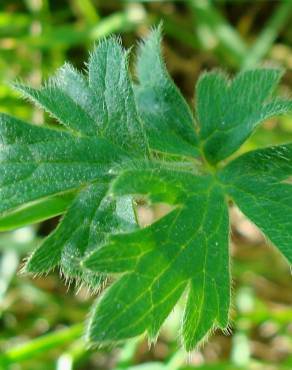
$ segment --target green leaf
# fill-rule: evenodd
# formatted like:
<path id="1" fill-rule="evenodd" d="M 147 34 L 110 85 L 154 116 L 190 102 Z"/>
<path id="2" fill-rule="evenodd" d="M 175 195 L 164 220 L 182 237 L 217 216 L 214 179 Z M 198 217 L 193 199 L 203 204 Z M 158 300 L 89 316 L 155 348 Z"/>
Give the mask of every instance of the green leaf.
<path id="1" fill-rule="evenodd" d="M 92 93 L 95 98 L 98 109 L 98 119 L 102 124 L 101 133 L 115 143 L 131 151 L 135 148 L 139 151 L 147 152 L 147 146 L 143 124 L 137 112 L 133 91 L 129 77 L 128 70 L 128 54 L 122 48 L 118 39 L 114 38 L 110 38 L 100 42 L 97 47 L 90 56 L 88 68 L 89 85 Z"/>
<path id="2" fill-rule="evenodd" d="M 96 137 L 89 137 L 79 138 L 64 132 L 32 126 L 5 115 L 0 115 L 1 150 L 0 163 L 1 167 L 0 180 L 0 212 L 6 212 L 24 204 L 47 196 L 78 188 L 83 185 L 97 179 L 109 177 L 119 161 L 126 158 L 123 151 L 104 139 Z"/>
<path id="3" fill-rule="evenodd" d="M 88 198 L 90 208 L 86 208 L 86 198 L 83 203 L 82 188 L 97 180 L 108 181 L 118 164 L 127 157 L 123 151 L 103 138 L 93 137 L 75 137 L 64 132 L 32 126 L 8 116 L 2 115 L 0 119 L 1 152 L 0 159 L 1 172 L 0 177 L 0 212 L 5 214 L 10 211 L 17 215 L 22 214 L 32 222 L 46 215 L 50 217 L 58 210 L 60 199 L 57 204 L 53 201 L 53 209 L 48 210 L 48 196 L 64 194 L 62 198 L 66 205 L 67 191 L 77 190 L 82 192 L 78 196 L 79 202 L 72 204 L 68 211 L 68 215 L 53 234 L 48 238 L 32 256 L 26 266 L 26 272 L 41 273 L 47 272 L 59 263 L 66 277 L 73 277 L 83 279 L 83 281 L 96 287 L 97 283 L 89 274 L 80 277 L 78 257 L 82 256 L 88 248 L 92 248 L 91 239 L 86 239 L 89 232 L 88 228 L 96 224 L 100 226 L 90 229 L 95 231 L 96 237 L 94 246 L 101 242 L 98 238 L 105 232 L 99 221 L 90 218 L 98 211 L 100 199 L 96 200 L 93 196 Z M 16 208 L 31 202 L 35 202 L 37 215 L 25 213 L 24 208 L 18 209 Z M 1 224 L 1 228 L 12 222 L 16 227 L 23 222 L 17 218 L 7 219 L 3 218 Z M 39 208 L 44 201 L 46 207 L 43 213 Z M 31 213 L 32 208 L 28 208 Z"/>
<path id="4" fill-rule="evenodd" d="M 149 129 L 147 134 L 149 145 L 152 151 L 158 154 L 158 153 L 176 156 L 189 157 L 199 157 L 199 152 L 198 148 L 190 144 L 183 140 L 175 134 L 168 132 L 163 132 L 163 135 L 159 134 L 156 130 Z"/>
<path id="5" fill-rule="evenodd" d="M 67 63 L 57 72 L 56 76 L 50 79 L 47 84 L 40 89 L 35 89 L 15 83 L 15 87 L 25 96 L 47 111 L 74 133 L 79 136 L 86 135 L 92 136 L 97 135 L 107 138 L 112 142 L 128 150 L 146 153 L 148 147 L 145 136 L 142 122 L 138 115 L 128 71 L 128 54 L 122 48 L 117 38 L 101 41 L 90 56 L 88 66 L 88 80 L 71 66 Z"/>
<path id="6" fill-rule="evenodd" d="M 250 152 L 240 157 L 236 160 L 230 163 L 222 172 L 220 176 L 226 185 L 226 191 L 232 198 L 246 216 L 257 225 L 286 258 L 292 264 L 292 250 L 291 246 L 292 234 L 292 183 L 287 181 L 292 175 L 292 144 L 277 146 Z"/>
<path id="7" fill-rule="evenodd" d="M 188 294 L 182 334 L 185 347 L 189 350 L 206 336 L 208 332 L 216 327 L 226 328 L 228 321 L 230 287 L 228 245 L 228 212 L 221 189 L 208 177 L 195 177 L 189 174 L 155 170 L 136 171 L 124 172 L 114 183 L 112 189 L 113 195 L 138 194 L 149 195 L 151 201 L 169 203 L 177 207 L 165 217 L 148 227 L 129 234 L 121 234 L 112 236 L 107 244 L 91 254 L 83 263 L 91 271 L 102 273 L 125 273 L 105 294 L 95 308 L 89 325 L 88 334 L 89 340 L 93 342 L 112 342 L 135 336 L 147 331 L 151 338 L 155 338 L 162 324 L 184 291 L 187 290 Z"/>
<path id="8" fill-rule="evenodd" d="M 197 136 L 195 132 L 195 125 L 193 117 L 189 107 L 179 91 L 169 76 L 162 58 L 161 47 L 161 30 L 160 28 L 153 30 L 150 35 L 140 46 L 137 63 L 137 72 L 139 83 L 136 87 L 135 91 L 140 114 L 145 122 L 151 148 L 158 151 L 164 151 L 176 154 L 191 156 L 198 156 L 198 151 L 196 148 L 197 140 Z"/>
<path id="9" fill-rule="evenodd" d="M 37 90 L 19 85 L 21 92 L 51 113 L 64 126 L 54 128 L 33 126 L 4 114 L 0 114 L 0 231 L 64 213 L 58 226 L 31 255 L 26 264 L 25 271 L 35 274 L 46 273 L 53 268 L 60 267 L 66 278 L 88 286 L 94 291 L 108 275 L 113 283 L 96 302 L 89 320 L 87 339 L 95 344 L 112 343 L 145 333 L 153 340 L 176 303 L 182 298 L 185 308 L 181 332 L 184 347 L 189 351 L 207 338 L 215 328 L 227 328 L 230 302 L 230 282 L 228 242 L 230 232 L 229 228 L 228 205 L 231 198 L 241 209 L 264 233 L 288 260 L 292 260 L 292 222 L 291 218 L 292 202 L 292 144 L 260 149 L 243 155 L 226 164 L 216 164 L 238 149 L 260 123 L 270 117 L 292 111 L 292 101 L 272 97 L 282 72 L 272 69 L 259 69 L 242 72 L 230 82 L 223 73 L 213 72 L 205 74 L 199 79 L 196 92 L 198 128 L 189 108 L 167 73 L 160 51 L 161 29 L 153 31 L 140 47 L 137 67 L 139 83 L 134 89 L 128 69 L 128 52 L 124 51 L 116 37 L 103 40 L 91 54 L 88 65 L 88 73 L 83 75 L 67 64 L 43 87 Z M 139 227 L 136 221 L 140 198 L 148 200 L 149 205 L 165 203 L 170 205 L 170 212 L 146 227 Z"/>
<path id="10" fill-rule="evenodd" d="M 19 84 L 15 84 L 14 86 L 22 95 L 30 100 L 41 108 L 43 108 L 55 118 L 69 129 L 74 134 L 94 135 L 97 131 L 97 125 L 88 113 L 85 111 L 80 103 L 75 101 L 75 94 L 68 94 L 66 90 L 67 84 L 63 84 L 63 79 L 52 78 L 47 84 L 40 89 L 37 89 Z M 76 79 L 76 92 L 82 80 L 81 74 Z M 83 90 L 85 94 L 91 94 L 85 90 Z M 66 70 L 64 68 L 62 72 Z"/>
<path id="11" fill-rule="evenodd" d="M 198 81 L 196 88 L 196 108 L 197 116 L 200 126 L 200 134 L 201 144 L 206 157 L 211 163 L 216 163 L 221 160 L 226 158 L 239 148 L 242 144 L 252 133 L 257 126 L 264 121 L 270 118 L 278 115 L 285 114 L 292 110 L 292 102 L 288 100 L 275 99 L 271 99 L 271 95 L 278 83 L 282 75 L 282 71 L 275 69 L 256 69 L 242 72 L 231 81 L 222 73 L 216 71 L 203 74 Z"/>
<path id="12" fill-rule="evenodd" d="M 28 124 L 6 115 L 0 115 L 0 211 L 2 215 L 0 221 L 2 229 L 21 226 L 27 222 L 36 222 L 64 212 L 68 208 L 67 212 L 57 228 L 32 255 L 26 265 L 25 270 L 32 273 L 45 273 L 59 264 L 66 278 L 75 278 L 96 288 L 99 278 L 90 273 L 84 274 L 80 271 L 79 260 L 92 248 L 104 242 L 107 233 L 133 227 L 133 210 L 127 206 L 128 200 L 117 202 L 104 199 L 110 179 L 116 175 L 122 163 L 126 166 L 130 159 L 130 153 L 135 153 L 135 160 L 144 158 L 147 153 L 147 145 L 143 129 L 143 124 L 138 115 L 128 71 L 127 54 L 115 38 L 100 43 L 90 58 L 88 76 L 84 76 L 68 64 L 64 65 L 46 85 L 39 89 L 35 89 L 21 85 L 15 85 L 23 94 L 45 109 L 64 125 L 66 130 L 39 127 Z M 67 196 L 68 191 L 75 194 L 74 199 Z"/>
<path id="13" fill-rule="evenodd" d="M 100 113 L 99 106 L 98 102 L 91 90 L 88 83 L 87 78 L 76 70 L 73 66 L 66 62 L 57 72 L 55 76 L 49 81 L 53 81 L 50 83 L 57 85 L 59 89 L 63 91 L 79 108 L 81 110 L 85 111 L 88 116 L 90 117 L 90 121 L 95 122 L 92 125 L 92 133 L 96 134 L 100 128 L 102 121 L 99 121 L 98 118 Z M 79 129 L 84 131 L 84 123 L 81 122 Z"/>
<path id="14" fill-rule="evenodd" d="M 62 271 L 67 278 L 73 278 L 79 282 L 84 282 L 93 288 L 97 288 L 100 277 L 90 273 L 83 274 L 83 272 L 80 268 L 80 259 L 98 245 L 104 243 L 108 234 L 114 230 L 123 230 L 127 224 L 116 213 L 115 201 L 104 199 L 109 184 L 91 184 L 80 191 L 56 229 L 40 246 L 31 256 L 25 266 L 25 271 L 31 273 L 46 273 L 57 265 L 61 265 Z"/>

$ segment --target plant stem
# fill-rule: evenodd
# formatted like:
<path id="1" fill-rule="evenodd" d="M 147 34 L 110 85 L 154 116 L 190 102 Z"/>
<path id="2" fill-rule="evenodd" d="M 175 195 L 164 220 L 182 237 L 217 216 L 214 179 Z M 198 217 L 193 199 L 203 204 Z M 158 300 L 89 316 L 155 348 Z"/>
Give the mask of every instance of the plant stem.
<path id="1" fill-rule="evenodd" d="M 100 21 L 97 25 L 90 30 L 89 35 L 89 39 L 96 40 L 115 32 L 119 32 L 128 31 L 133 29 L 139 24 L 146 20 L 146 14 L 143 8 L 138 7 L 134 9 L 127 9 L 123 12 L 116 13 L 109 16 Z"/>
<path id="2" fill-rule="evenodd" d="M 201 1 L 191 0 L 189 5 L 194 17 L 196 35 L 203 49 L 208 50 L 214 50 L 219 57 L 223 57 L 224 61 L 236 67 L 239 67 L 247 51 L 247 46 L 239 33 L 229 23 L 213 4 L 208 0 L 199 0 Z"/>
<path id="3" fill-rule="evenodd" d="M 200 48 L 200 44 L 196 36 L 191 31 L 186 28 L 184 23 L 183 25 L 181 21 L 180 22 L 172 20 L 171 17 L 169 17 L 165 16 L 163 23 L 164 28 L 167 35 L 195 49 L 199 49 Z M 157 19 L 155 23 L 159 23 Z"/>
<path id="4" fill-rule="evenodd" d="M 254 66 L 266 55 L 273 44 L 279 33 L 281 29 L 285 24 L 288 20 L 291 14 L 292 8 L 292 2 L 289 0 L 283 0 L 269 20 L 253 45 L 246 56 L 243 60 L 242 64 L 242 68 L 250 68 Z"/>
<path id="5" fill-rule="evenodd" d="M 83 333 L 84 328 L 83 324 L 77 324 L 70 327 L 66 328 L 47 334 L 23 344 L 15 347 L 3 353 L 0 357 L 0 365 L 6 365 L 14 363 L 33 358 L 41 354 L 65 344 L 70 343 L 74 340 L 81 337 Z"/>

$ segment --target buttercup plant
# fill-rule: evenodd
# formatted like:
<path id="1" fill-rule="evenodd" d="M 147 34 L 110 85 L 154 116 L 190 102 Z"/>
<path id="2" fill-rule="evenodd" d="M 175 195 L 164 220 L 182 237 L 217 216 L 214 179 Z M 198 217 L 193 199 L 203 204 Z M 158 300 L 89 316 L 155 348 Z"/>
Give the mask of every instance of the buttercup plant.
<path id="1" fill-rule="evenodd" d="M 96 301 L 88 323 L 86 337 L 93 344 L 113 343 L 146 333 L 151 340 L 156 338 L 163 323 L 184 293 L 186 300 L 181 335 L 184 347 L 189 351 L 204 340 L 212 330 L 228 328 L 230 303 L 230 275 L 228 202 L 233 201 L 249 219 L 257 225 L 288 261 L 292 261 L 292 188 L 289 179 L 292 174 L 292 143 L 263 148 L 229 159 L 262 122 L 272 117 L 292 112 L 292 101 L 276 97 L 274 93 L 282 74 L 281 69 L 261 68 L 241 72 L 231 80 L 219 70 L 202 74 L 196 85 L 194 114 L 167 73 L 161 54 L 161 32 L 159 27 L 140 45 L 136 66 L 137 84 L 131 79 L 128 68 L 128 55 L 117 38 L 113 37 L 101 41 L 90 55 L 86 76 L 67 63 L 39 90 L 19 84 L 14 85 L 22 94 L 55 117 L 61 125 L 38 127 L 4 114 L 0 118 L 0 227 L 3 231 L 63 214 L 58 226 L 29 257 L 24 267 L 25 272 L 33 274 L 46 273 L 58 266 L 67 279 L 74 279 L 96 290 L 108 275 L 114 281 Z M 147 227 L 139 227 L 133 205 L 142 196 L 151 204 L 165 203 L 171 206 L 170 212 Z"/>

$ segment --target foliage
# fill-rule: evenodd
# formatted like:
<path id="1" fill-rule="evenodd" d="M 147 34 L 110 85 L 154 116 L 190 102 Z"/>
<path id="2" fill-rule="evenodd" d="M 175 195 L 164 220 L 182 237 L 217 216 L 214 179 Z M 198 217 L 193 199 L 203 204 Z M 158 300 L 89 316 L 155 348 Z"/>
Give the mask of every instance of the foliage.
<path id="1" fill-rule="evenodd" d="M 61 193 L 68 198 L 62 205 L 65 214 L 57 229 L 40 245 L 27 261 L 24 271 L 35 274 L 46 273 L 58 265 L 68 279 L 76 279 L 95 290 L 108 274 L 116 280 L 97 302 L 92 311 L 87 330 L 88 341 L 95 343 L 110 343 L 136 336 L 145 332 L 154 340 L 162 324 L 180 298 L 186 293 L 186 305 L 182 327 L 183 344 L 187 350 L 192 349 L 217 327 L 224 329 L 228 327 L 230 298 L 230 280 L 228 243 L 229 235 L 228 201 L 233 200 L 253 222 L 258 225 L 288 260 L 292 260 L 292 253 L 290 248 L 292 221 L 288 216 L 291 212 L 292 202 L 291 186 L 287 181 L 292 173 L 292 144 L 255 150 L 227 162 L 223 161 L 234 153 L 262 122 L 269 118 L 292 111 L 292 102 L 273 95 L 282 73 L 276 69 L 256 69 L 243 71 L 230 81 L 222 72 L 204 73 L 196 85 L 196 118 L 167 74 L 160 50 L 160 29 L 153 31 L 147 40 L 141 44 L 137 64 L 138 85 L 133 83 L 128 73 L 128 55 L 115 37 L 100 42 L 89 58 L 87 77 L 83 75 L 67 64 L 40 90 L 18 84 L 14 85 L 23 95 L 42 107 L 61 123 L 63 127 L 37 127 L 3 114 L 0 121 L 1 146 L 0 211 L 5 219 L 15 212 L 17 227 L 20 222 L 15 209 L 21 208 L 23 223 L 29 222 L 36 201 L 54 205 Z M 172 207 L 170 213 L 143 229 L 136 223 L 134 202 L 142 196 L 151 204 L 166 203 Z M 46 211 L 45 218 L 55 215 L 57 209 L 51 206 L 51 214 Z M 44 218 L 43 214 L 34 214 L 33 221 Z"/>

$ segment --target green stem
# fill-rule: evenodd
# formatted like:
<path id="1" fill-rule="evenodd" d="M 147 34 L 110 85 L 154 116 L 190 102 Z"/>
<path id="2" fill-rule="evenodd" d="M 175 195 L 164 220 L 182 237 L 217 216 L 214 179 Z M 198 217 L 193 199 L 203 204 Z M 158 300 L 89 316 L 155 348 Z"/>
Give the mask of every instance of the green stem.
<path id="1" fill-rule="evenodd" d="M 92 3 L 92 0 L 73 0 L 73 3 L 78 10 L 80 14 L 80 15 L 88 24 L 92 24 L 92 25 L 96 24 L 100 21 L 100 17 L 97 10 L 96 6 Z"/>
<path id="2" fill-rule="evenodd" d="M 130 10 L 128 9 L 123 12 L 116 13 L 109 16 L 102 20 L 94 27 L 90 30 L 89 35 L 90 40 L 96 40 L 102 37 L 104 37 L 112 33 L 118 32 L 122 32 L 132 30 L 139 24 L 146 20 L 146 14 L 142 8 L 138 7 L 138 8 Z"/>
<path id="3" fill-rule="evenodd" d="M 208 50 L 214 50 L 219 57 L 223 57 L 225 61 L 236 67 L 240 66 L 243 59 L 246 53 L 247 49 L 246 45 L 240 34 L 229 23 L 213 4 L 208 0 L 191 0 L 189 5 L 194 17 L 196 35 L 203 49 Z"/>
<path id="4" fill-rule="evenodd" d="M 250 68 L 254 66 L 267 54 L 273 43 L 277 37 L 281 29 L 285 24 L 288 20 L 291 14 L 292 8 L 292 2 L 289 0 L 283 0 L 274 13 L 268 21 L 264 29 L 258 37 L 256 41 L 251 48 L 247 55 L 243 60 L 242 64 L 242 68 Z"/>
<path id="5" fill-rule="evenodd" d="M 7 365 L 13 363 L 19 363 L 24 360 L 30 359 L 65 344 L 70 343 L 74 340 L 81 337 L 83 333 L 84 328 L 83 324 L 76 324 L 76 325 L 47 334 L 23 344 L 15 347 L 7 351 L 0 355 L 0 365 Z"/>
<path id="6" fill-rule="evenodd" d="M 134 9 L 126 9 L 126 11 L 114 13 L 102 19 L 94 26 L 88 25 L 80 31 L 77 25 L 70 25 L 66 24 L 61 26 L 56 27 L 43 34 L 44 37 L 22 37 L 21 42 L 28 44 L 30 47 L 37 48 L 51 49 L 52 42 L 54 43 L 54 47 L 58 47 L 68 49 L 70 46 L 83 44 L 88 41 L 94 41 L 117 32 L 121 33 L 133 30 L 140 24 L 146 21 L 147 15 L 143 8 L 139 7 Z"/>
<path id="7" fill-rule="evenodd" d="M 76 369 L 80 363 L 84 364 L 88 358 L 91 354 L 91 351 L 89 351 L 84 340 L 82 339 L 78 339 L 72 343 L 67 350 L 58 357 L 56 369 L 63 369 L 63 363 L 65 363 L 66 369 L 71 370 Z"/>
<path id="8" fill-rule="evenodd" d="M 145 337 L 141 336 L 140 337 L 127 341 L 123 347 L 121 349 L 119 354 L 119 358 L 116 364 L 116 366 L 114 370 L 118 370 L 127 369 L 134 363 L 135 354 L 139 346 L 144 338 Z"/>
<path id="9" fill-rule="evenodd" d="M 163 26 L 167 35 L 191 47 L 195 49 L 199 49 L 200 48 L 200 44 L 193 32 L 189 31 L 182 22 L 175 21 L 173 20 L 169 17 L 165 16 L 163 20 Z M 157 19 L 155 23 L 159 23 Z"/>

